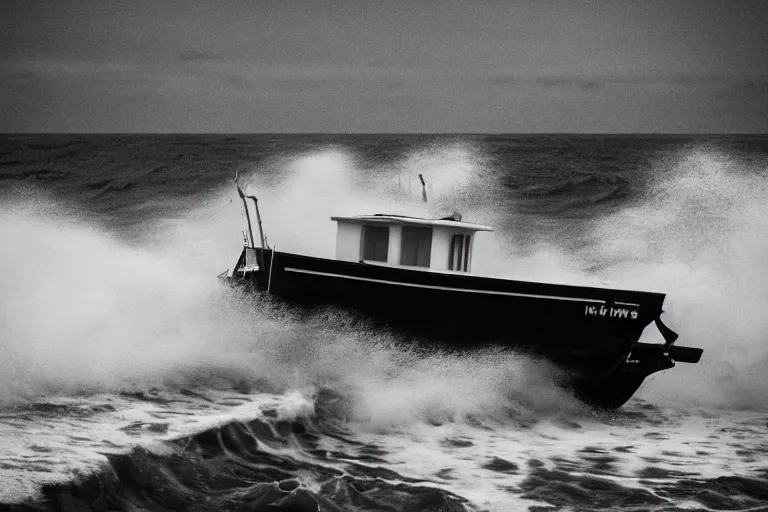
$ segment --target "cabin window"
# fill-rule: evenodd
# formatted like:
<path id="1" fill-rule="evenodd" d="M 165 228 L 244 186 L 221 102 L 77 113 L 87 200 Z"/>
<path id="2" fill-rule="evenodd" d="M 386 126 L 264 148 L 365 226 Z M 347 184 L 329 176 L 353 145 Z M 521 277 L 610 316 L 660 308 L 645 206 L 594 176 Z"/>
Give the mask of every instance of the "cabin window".
<path id="1" fill-rule="evenodd" d="M 402 243 L 400 264 L 423 267 L 430 267 L 432 239 L 432 228 L 428 228 L 408 226 L 403 226 L 402 231 Z"/>
<path id="2" fill-rule="evenodd" d="M 386 262 L 387 260 L 389 240 L 389 227 L 369 226 L 363 226 L 363 260 Z"/>
<path id="3" fill-rule="evenodd" d="M 467 273 L 469 266 L 469 251 L 471 239 L 471 235 L 462 235 L 458 234 L 452 236 L 449 257 L 449 270 L 463 271 Z"/>

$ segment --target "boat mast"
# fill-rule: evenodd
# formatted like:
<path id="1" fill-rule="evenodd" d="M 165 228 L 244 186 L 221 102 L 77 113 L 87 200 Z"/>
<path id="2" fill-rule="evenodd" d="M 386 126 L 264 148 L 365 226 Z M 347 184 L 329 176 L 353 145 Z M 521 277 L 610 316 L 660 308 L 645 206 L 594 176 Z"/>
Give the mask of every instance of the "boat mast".
<path id="1" fill-rule="evenodd" d="M 247 223 L 250 245 L 253 249 L 254 245 L 254 241 L 251 224 L 248 206 L 247 205 L 246 197 L 239 184 L 236 177 L 235 181 L 238 193 L 240 197 L 243 202 Z"/>
<path id="2" fill-rule="evenodd" d="M 240 186 L 238 179 L 239 179 L 237 172 L 236 173 L 235 182 L 239 196 L 243 202 L 246 217 L 251 248 L 255 248 L 255 243 L 252 228 L 249 211 L 246 198 L 250 198 L 254 201 L 260 237 L 261 247 L 265 249 L 267 248 L 263 231 L 262 223 L 258 206 L 258 201 L 256 197 L 252 195 L 246 195 Z"/>

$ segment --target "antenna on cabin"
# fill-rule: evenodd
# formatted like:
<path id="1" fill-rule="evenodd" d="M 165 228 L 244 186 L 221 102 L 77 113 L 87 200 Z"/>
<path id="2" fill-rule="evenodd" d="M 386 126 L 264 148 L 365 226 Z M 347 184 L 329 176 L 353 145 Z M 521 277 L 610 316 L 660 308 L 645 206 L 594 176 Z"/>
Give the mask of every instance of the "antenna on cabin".
<path id="1" fill-rule="evenodd" d="M 422 186 L 422 198 L 424 202 L 427 202 L 426 184 L 422 174 L 419 174 L 418 176 L 421 182 Z"/>

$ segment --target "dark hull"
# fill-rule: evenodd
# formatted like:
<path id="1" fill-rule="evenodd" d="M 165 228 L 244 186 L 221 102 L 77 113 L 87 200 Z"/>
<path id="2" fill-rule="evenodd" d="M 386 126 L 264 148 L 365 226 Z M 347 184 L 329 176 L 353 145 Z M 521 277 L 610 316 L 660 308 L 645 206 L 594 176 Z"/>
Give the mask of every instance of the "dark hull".
<path id="1" fill-rule="evenodd" d="M 414 339 L 458 349 L 498 345 L 545 357 L 565 369 L 571 386 L 586 400 L 608 407 L 618 407 L 631 397 L 648 374 L 674 366 L 672 354 L 662 345 L 637 344 L 645 327 L 661 315 L 664 294 L 506 280 L 451 273 L 430 272 L 396 267 L 338 261 L 256 249 L 257 271 L 244 272 L 245 250 L 238 261 L 232 280 L 245 281 L 286 301 L 310 307 L 327 304 L 362 313 L 382 326 Z"/>

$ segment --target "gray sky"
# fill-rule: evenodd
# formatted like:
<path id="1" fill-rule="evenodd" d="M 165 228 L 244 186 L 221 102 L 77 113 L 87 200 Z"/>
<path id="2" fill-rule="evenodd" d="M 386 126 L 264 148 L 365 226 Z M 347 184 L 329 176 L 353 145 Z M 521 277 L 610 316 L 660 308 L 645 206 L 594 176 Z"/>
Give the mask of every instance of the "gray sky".
<path id="1" fill-rule="evenodd" d="M 669 132 L 768 132 L 768 1 L 618 1 L 433 1 L 427 0 L 321 1 L 77 0 L 1 0 L 0 13 L 0 132 L 37 131 L 80 132 Z"/>

